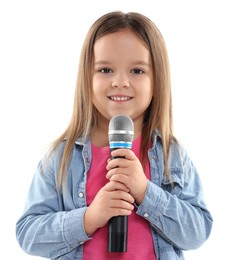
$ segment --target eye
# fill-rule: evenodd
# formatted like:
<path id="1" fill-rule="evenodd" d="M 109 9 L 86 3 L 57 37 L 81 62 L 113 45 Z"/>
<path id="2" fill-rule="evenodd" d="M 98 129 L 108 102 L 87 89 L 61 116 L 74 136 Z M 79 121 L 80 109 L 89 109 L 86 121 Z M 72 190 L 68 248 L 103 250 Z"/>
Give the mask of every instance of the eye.
<path id="1" fill-rule="evenodd" d="M 113 71 L 111 69 L 107 68 L 103 68 L 99 70 L 100 72 L 105 73 L 111 73 Z"/>
<path id="2" fill-rule="evenodd" d="M 134 74 L 140 74 L 144 73 L 144 71 L 140 69 L 133 69 L 132 72 Z"/>

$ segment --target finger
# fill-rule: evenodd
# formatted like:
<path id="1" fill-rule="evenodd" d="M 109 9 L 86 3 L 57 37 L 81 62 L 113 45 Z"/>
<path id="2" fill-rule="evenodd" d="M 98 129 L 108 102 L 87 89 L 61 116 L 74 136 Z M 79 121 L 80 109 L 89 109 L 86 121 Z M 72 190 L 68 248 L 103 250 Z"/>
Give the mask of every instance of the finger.
<path id="1" fill-rule="evenodd" d="M 134 207 L 131 203 L 129 203 L 123 200 L 112 200 L 111 204 L 111 208 L 123 209 L 126 210 L 131 211 L 135 208 Z"/>
<path id="2" fill-rule="evenodd" d="M 110 157 L 107 161 L 108 164 L 111 160 L 111 159 Z"/>
<path id="3" fill-rule="evenodd" d="M 128 186 L 129 179 L 128 176 L 127 176 L 123 174 L 115 174 L 110 177 L 110 181 L 113 181 L 118 182 L 124 185 L 124 186 Z"/>
<path id="4" fill-rule="evenodd" d="M 132 174 L 131 173 L 128 167 L 123 167 L 119 166 L 121 167 L 116 167 L 109 170 L 106 175 L 106 178 L 110 180 L 113 180 L 118 181 L 122 183 L 122 181 L 119 181 L 118 177 L 115 179 L 110 179 L 113 177 L 111 176 L 118 175 L 124 175 L 128 176 Z"/>
<path id="5" fill-rule="evenodd" d="M 136 157 L 133 151 L 129 149 L 117 149 L 111 152 L 111 154 L 112 157 L 124 157 L 125 159 L 132 160 L 136 158 Z"/>
<path id="6" fill-rule="evenodd" d="M 114 190 L 116 191 L 112 191 L 111 198 L 114 201 L 119 201 L 119 202 L 123 201 L 129 204 L 130 202 L 130 204 L 134 203 L 134 199 L 130 193 L 120 190 Z"/>
<path id="7" fill-rule="evenodd" d="M 124 158 L 115 158 L 117 159 L 110 160 L 107 165 L 106 168 L 108 170 L 119 167 L 124 168 L 128 167 L 129 165 L 129 160 L 127 160 Z"/>
<path id="8" fill-rule="evenodd" d="M 111 217 L 120 216 L 129 216 L 132 212 L 132 210 L 130 210 L 119 208 L 112 208 L 112 212 Z"/>
<path id="9" fill-rule="evenodd" d="M 111 181 L 107 183 L 104 188 L 105 188 L 106 191 L 113 191 L 117 190 L 126 192 L 127 194 L 129 191 L 129 189 L 122 183 L 115 181 Z"/>

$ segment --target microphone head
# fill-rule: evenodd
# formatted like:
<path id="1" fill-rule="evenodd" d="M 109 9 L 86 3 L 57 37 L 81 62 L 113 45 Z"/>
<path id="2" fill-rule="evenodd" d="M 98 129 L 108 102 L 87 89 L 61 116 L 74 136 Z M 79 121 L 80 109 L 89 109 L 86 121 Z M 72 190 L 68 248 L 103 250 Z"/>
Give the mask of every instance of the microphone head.
<path id="1" fill-rule="evenodd" d="M 112 117 L 109 123 L 109 132 L 108 130 L 109 139 L 110 149 L 124 148 L 131 149 L 134 136 L 134 124 L 132 120 L 129 116 L 125 115 L 117 115 L 113 117 Z"/>

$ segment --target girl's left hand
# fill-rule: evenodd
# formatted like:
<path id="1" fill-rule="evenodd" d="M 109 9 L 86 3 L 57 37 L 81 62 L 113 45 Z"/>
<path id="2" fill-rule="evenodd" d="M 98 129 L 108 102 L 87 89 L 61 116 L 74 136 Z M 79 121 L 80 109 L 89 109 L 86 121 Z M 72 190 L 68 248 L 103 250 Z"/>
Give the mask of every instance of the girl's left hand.
<path id="1" fill-rule="evenodd" d="M 106 178 L 112 181 L 117 181 L 124 184 L 128 188 L 130 193 L 134 198 L 137 204 L 141 203 L 144 197 L 146 191 L 147 185 L 147 179 L 143 170 L 143 168 L 139 160 L 131 149 L 117 149 L 111 152 L 112 157 L 125 157 L 123 158 L 117 158 L 108 161 L 108 163 L 106 167 L 108 171 Z"/>

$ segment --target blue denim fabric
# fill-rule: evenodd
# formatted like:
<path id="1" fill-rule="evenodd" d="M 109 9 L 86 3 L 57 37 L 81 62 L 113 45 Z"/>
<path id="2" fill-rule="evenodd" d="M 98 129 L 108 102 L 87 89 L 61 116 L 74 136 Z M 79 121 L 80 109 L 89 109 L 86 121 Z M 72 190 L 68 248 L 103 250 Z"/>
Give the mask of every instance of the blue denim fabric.
<path id="1" fill-rule="evenodd" d="M 88 139 L 84 145 L 80 139 L 75 144 L 72 154 L 71 161 L 69 167 L 65 192 L 61 192 L 57 187 L 57 180 L 59 167 L 64 146 L 64 141 L 50 158 L 47 165 L 44 165 L 45 157 L 39 164 L 31 184 L 23 214 L 16 224 L 16 233 L 17 239 L 22 249 L 29 254 L 43 257 L 51 259 L 82 259 L 83 249 L 83 243 L 90 239 L 85 232 L 83 224 L 83 219 L 86 208 L 86 180 L 92 157 L 90 140 Z M 159 135 L 155 131 L 153 147 L 148 151 L 152 176 L 152 181 L 148 181 L 148 185 L 144 199 L 141 204 L 137 206 L 136 212 L 141 216 L 150 222 L 153 236 L 155 250 L 157 259 L 162 260 L 167 260 L 184 259 L 183 251 L 186 250 L 196 249 L 202 245 L 210 235 L 213 221 L 211 215 L 206 206 L 204 201 L 201 182 L 198 174 L 191 160 L 182 146 L 172 143 L 169 158 L 169 163 L 172 179 L 164 178 L 164 164 L 162 147 Z M 171 189 L 171 181 L 175 185 Z"/>

